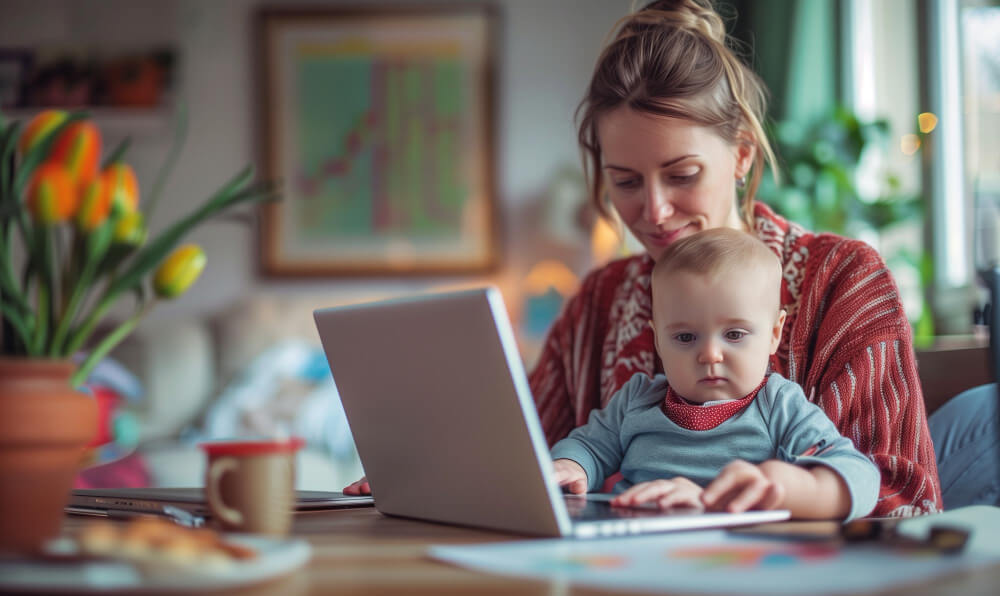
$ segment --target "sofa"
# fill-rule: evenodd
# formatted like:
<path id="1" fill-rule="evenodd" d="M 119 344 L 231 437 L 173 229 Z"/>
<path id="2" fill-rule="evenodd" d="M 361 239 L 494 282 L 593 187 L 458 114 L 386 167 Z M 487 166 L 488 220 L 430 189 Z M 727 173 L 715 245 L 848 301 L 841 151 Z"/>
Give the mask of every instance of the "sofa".
<path id="1" fill-rule="evenodd" d="M 312 317 L 313 308 L 329 305 L 329 298 L 304 296 L 286 297 L 251 298 L 219 313 L 197 317 L 163 318 L 146 321 L 111 353 L 112 360 L 135 376 L 142 393 L 120 408 L 133 420 L 138 441 L 112 451 L 98 463 L 105 485 L 118 485 L 135 481 L 115 479 L 114 468 L 141 466 L 143 484 L 165 487 L 202 486 L 206 460 L 197 443 L 210 440 L 259 437 L 305 436 L 307 443 L 297 456 L 296 488 L 311 490 L 338 490 L 363 473 L 323 355 Z M 101 480 L 89 482 L 88 487 L 101 484 Z"/>

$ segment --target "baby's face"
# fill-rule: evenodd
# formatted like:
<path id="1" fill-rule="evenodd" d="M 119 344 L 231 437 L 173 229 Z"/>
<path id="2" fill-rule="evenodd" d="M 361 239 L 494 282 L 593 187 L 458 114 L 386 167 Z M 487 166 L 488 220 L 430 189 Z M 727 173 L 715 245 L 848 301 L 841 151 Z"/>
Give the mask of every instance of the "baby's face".
<path id="1" fill-rule="evenodd" d="M 683 271 L 667 273 L 654 280 L 653 322 L 657 350 L 670 386 L 682 397 L 695 403 L 742 398 L 758 386 L 767 370 L 769 357 L 777 348 L 784 316 L 778 313 L 776 276 L 749 266 L 712 277 Z"/>

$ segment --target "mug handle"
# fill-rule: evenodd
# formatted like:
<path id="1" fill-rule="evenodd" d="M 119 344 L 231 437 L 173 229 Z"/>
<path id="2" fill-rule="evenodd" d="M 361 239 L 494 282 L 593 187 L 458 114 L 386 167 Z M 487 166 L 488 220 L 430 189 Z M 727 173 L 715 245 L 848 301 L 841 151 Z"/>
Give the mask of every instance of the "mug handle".
<path id="1" fill-rule="evenodd" d="M 224 474 L 237 468 L 239 464 L 235 458 L 225 457 L 214 461 L 210 466 L 207 483 L 205 489 L 207 500 L 211 511 L 219 516 L 223 522 L 235 526 L 242 525 L 244 521 L 243 514 L 239 511 L 225 505 L 219 491 L 219 483 Z"/>

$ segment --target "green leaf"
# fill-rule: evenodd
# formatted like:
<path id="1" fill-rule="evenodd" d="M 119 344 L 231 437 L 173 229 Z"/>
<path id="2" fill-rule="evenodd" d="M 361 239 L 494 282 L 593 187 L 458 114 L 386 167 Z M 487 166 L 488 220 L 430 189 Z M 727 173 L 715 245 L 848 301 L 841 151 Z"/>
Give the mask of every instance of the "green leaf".
<path id="1" fill-rule="evenodd" d="M 44 352 L 44 346 L 48 331 L 48 325 L 49 321 L 48 317 L 50 300 L 51 300 L 49 289 L 46 284 L 40 284 L 37 293 L 37 302 L 36 323 L 33 330 L 34 334 L 29 344 L 29 353 L 34 356 L 41 356 Z"/>
<path id="2" fill-rule="evenodd" d="M 177 108 L 176 123 L 170 148 L 166 158 L 158 172 L 150 194 L 142 201 L 142 208 L 147 217 L 147 221 L 151 218 L 160 197 L 166 181 L 172 172 L 181 150 L 185 143 L 188 127 L 187 109 L 186 104 L 182 102 Z"/>
<path id="3" fill-rule="evenodd" d="M 45 351 L 45 345 L 49 338 L 50 326 L 53 316 L 55 292 L 55 279 L 52 230 L 46 228 L 41 228 L 36 236 L 37 243 L 34 251 L 40 262 L 36 310 L 37 324 L 32 344 L 33 355 L 42 355 Z"/>
<path id="4" fill-rule="evenodd" d="M 920 262 L 920 273 L 921 281 L 924 287 L 928 287 L 932 284 L 934 275 L 934 261 L 932 257 L 929 253 L 925 252 L 922 256 Z"/>
<path id="5" fill-rule="evenodd" d="M 13 272 L 13 268 L 10 264 L 11 262 L 10 255 L 7 254 L 8 249 L 5 244 L 0 243 L 0 291 L 14 301 L 15 305 L 23 312 L 30 313 L 31 309 L 26 297 L 21 289 Z"/>
<path id="6" fill-rule="evenodd" d="M 131 143 L 131 137 L 127 137 L 121 141 L 102 163 L 101 170 L 105 169 L 112 164 L 121 160 L 129 147 Z"/>
<path id="7" fill-rule="evenodd" d="M 79 387 L 84 383 L 95 366 L 119 343 L 130 333 L 134 330 L 147 310 L 143 307 L 134 315 L 121 324 L 100 342 L 87 356 L 83 362 L 74 373 L 70 379 L 72 387 Z"/>
<path id="8" fill-rule="evenodd" d="M 113 224 L 108 221 L 97 228 L 87 236 L 84 261 L 79 276 L 75 282 L 66 307 L 55 331 L 50 349 L 50 357 L 70 357 L 73 353 L 64 353 L 64 344 L 73 322 L 77 317 L 80 305 L 90 287 L 99 264 L 110 246 L 113 233 Z"/>
<path id="9" fill-rule="evenodd" d="M 922 306 L 921 314 L 914 327 L 914 343 L 916 348 L 929 348 L 933 346 L 935 333 L 935 327 L 931 309 L 925 300 Z"/>
<path id="10" fill-rule="evenodd" d="M 21 313 L 17 312 L 9 302 L 5 301 L 0 301 L 0 312 L 5 320 L 9 321 L 14 330 L 18 333 L 18 339 L 26 346 L 31 345 L 31 331 L 30 326 Z"/>
<path id="11" fill-rule="evenodd" d="M 9 201 L 15 203 L 17 202 L 17 198 L 12 191 L 12 185 L 14 177 L 14 170 L 13 158 L 16 148 L 17 141 L 20 135 L 21 122 L 14 122 L 4 129 L 2 135 L 0 135 L 0 206 Z"/>

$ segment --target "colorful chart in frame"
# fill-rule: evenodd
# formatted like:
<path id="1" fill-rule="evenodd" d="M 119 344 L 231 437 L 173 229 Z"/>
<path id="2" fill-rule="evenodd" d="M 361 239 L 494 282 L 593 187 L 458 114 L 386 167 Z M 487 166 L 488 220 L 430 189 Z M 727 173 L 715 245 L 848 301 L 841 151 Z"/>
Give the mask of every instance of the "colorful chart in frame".
<path id="1" fill-rule="evenodd" d="M 264 144 L 268 178 L 281 184 L 283 200 L 263 207 L 261 254 L 265 274 L 299 276 L 472 273 L 490 271 L 499 257 L 496 195 L 494 181 L 494 13 L 484 5 L 382 10 L 362 2 L 353 7 L 325 10 L 263 9 L 260 21 L 260 42 L 266 58 L 262 60 Z"/>
<path id="2" fill-rule="evenodd" d="M 458 45 L 413 44 L 409 51 L 372 47 L 358 40 L 337 44 L 302 45 L 298 63 L 299 107 L 297 127 L 303 153 L 294 178 L 295 189 L 303 201 L 298 224 L 301 234 L 363 236 L 400 234 L 431 236 L 453 234 L 461 223 L 462 208 L 469 190 L 462 162 L 468 151 L 461 144 L 470 118 L 466 112 L 469 69 L 462 61 Z"/>

